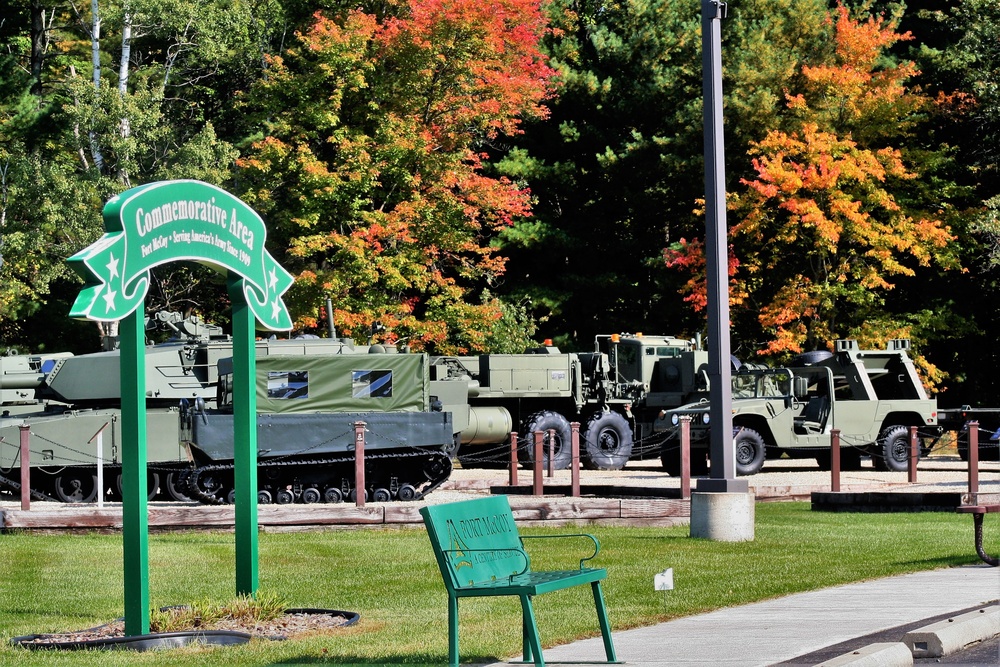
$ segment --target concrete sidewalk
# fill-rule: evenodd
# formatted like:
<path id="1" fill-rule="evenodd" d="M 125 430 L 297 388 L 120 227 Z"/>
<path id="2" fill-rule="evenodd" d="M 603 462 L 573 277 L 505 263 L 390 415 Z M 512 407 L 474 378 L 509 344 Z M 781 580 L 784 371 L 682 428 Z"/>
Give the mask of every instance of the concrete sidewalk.
<path id="1" fill-rule="evenodd" d="M 788 661 L 836 644 L 882 631 L 983 605 L 1000 599 L 1000 568 L 976 565 L 916 573 L 787 596 L 782 598 L 679 619 L 653 626 L 617 632 L 613 635 L 619 660 L 627 664 L 647 667 L 710 666 L 729 665 L 742 667 L 767 666 Z M 543 653 L 547 663 L 574 664 L 595 663 L 604 659 L 603 643 L 598 637 L 548 649 Z M 614 623 L 614 600 L 608 599 L 609 612 Z M 494 667 L 510 665 L 515 663 L 494 663 Z"/>

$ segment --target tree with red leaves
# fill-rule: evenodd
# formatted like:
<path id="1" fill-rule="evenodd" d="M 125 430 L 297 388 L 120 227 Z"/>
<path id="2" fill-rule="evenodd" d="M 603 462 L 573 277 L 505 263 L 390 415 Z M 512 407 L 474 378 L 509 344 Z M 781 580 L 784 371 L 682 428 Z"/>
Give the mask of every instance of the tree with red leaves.
<path id="1" fill-rule="evenodd" d="M 912 62 L 894 62 L 887 53 L 891 45 L 910 36 L 896 32 L 896 21 L 883 17 L 854 18 L 843 5 L 829 15 L 830 43 L 822 61 L 801 66 L 797 87 L 786 94 L 787 113 L 781 125 L 750 146 L 752 175 L 741 180 L 743 189 L 730 198 L 730 208 L 735 218 L 730 230 L 733 321 L 744 340 L 755 340 L 761 353 L 780 357 L 826 346 L 835 338 L 857 338 L 865 345 L 880 346 L 888 338 L 918 337 L 920 314 L 892 306 L 890 295 L 901 283 L 931 268 L 959 269 L 953 232 L 938 211 L 928 211 L 914 194 L 922 158 L 905 146 L 931 100 L 906 86 L 917 71 Z M 705 308 L 703 246 L 685 241 L 666 251 L 668 265 L 693 273 L 684 290 L 695 309 Z M 932 365 L 923 367 L 930 382 L 940 379 Z"/>
<path id="2" fill-rule="evenodd" d="M 405 338 L 414 346 L 456 353 L 524 346 L 532 332 L 523 312 L 491 295 L 489 289 L 504 271 L 504 261 L 490 244 L 497 231 L 531 214 L 530 194 L 513 180 L 488 176 L 483 162 L 505 137 L 519 133 L 522 120 L 545 118 L 552 73 L 537 45 L 546 27 L 537 0 L 505 0 L 487 3 L 475 0 L 404 0 L 379 4 L 383 14 L 356 9 L 333 15 L 319 12 L 291 49 L 271 62 L 269 76 L 252 94 L 248 108 L 269 112 L 265 134 L 240 163 L 247 183 L 243 198 L 266 217 L 279 250 L 287 248 L 283 263 L 297 276 L 289 301 L 301 327 L 315 326 L 321 303 L 331 297 L 339 331 L 363 337 L 374 322 L 382 323 L 392 338 Z"/>

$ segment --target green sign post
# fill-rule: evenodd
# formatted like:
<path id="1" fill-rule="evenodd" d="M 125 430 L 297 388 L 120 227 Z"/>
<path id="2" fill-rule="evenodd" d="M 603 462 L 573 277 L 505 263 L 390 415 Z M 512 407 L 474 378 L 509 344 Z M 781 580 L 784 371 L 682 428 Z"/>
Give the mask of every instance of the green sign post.
<path id="1" fill-rule="evenodd" d="M 70 317 L 100 321 L 120 321 L 120 335 L 123 449 L 122 468 L 125 611 L 125 633 L 130 636 L 149 633 L 148 538 L 147 512 L 144 303 L 150 282 L 150 268 L 179 260 L 202 263 L 226 275 L 233 308 L 235 488 L 237 593 L 255 595 L 258 585 L 257 559 L 255 329 L 288 330 L 293 326 L 282 296 L 292 284 L 292 278 L 265 249 L 266 230 L 262 219 L 245 203 L 220 188 L 198 181 L 166 181 L 135 187 L 108 201 L 103 211 L 105 234 L 96 242 L 67 260 L 86 282 L 71 310 Z"/>

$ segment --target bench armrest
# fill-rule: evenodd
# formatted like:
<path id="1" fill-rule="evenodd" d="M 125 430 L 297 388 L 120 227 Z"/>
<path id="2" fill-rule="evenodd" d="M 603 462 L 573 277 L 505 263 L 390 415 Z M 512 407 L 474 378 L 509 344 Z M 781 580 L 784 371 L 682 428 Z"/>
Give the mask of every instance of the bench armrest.
<path id="1" fill-rule="evenodd" d="M 520 536 L 519 536 L 523 545 L 525 540 L 530 539 L 545 539 L 578 538 L 589 538 L 593 543 L 594 550 L 591 555 L 580 559 L 579 567 L 582 571 L 585 562 L 590 560 L 597 556 L 600 550 L 600 544 L 595 536 L 588 534 L 559 534 L 557 535 Z"/>
<path id="2" fill-rule="evenodd" d="M 452 554 L 493 553 L 500 552 L 507 552 L 520 555 L 524 561 L 524 566 L 521 570 L 510 575 L 511 577 L 523 574 L 530 570 L 530 558 L 528 554 L 524 549 L 520 549 L 508 547 L 503 548 L 471 549 L 460 549 L 444 550 L 440 553 L 446 557 Z"/>

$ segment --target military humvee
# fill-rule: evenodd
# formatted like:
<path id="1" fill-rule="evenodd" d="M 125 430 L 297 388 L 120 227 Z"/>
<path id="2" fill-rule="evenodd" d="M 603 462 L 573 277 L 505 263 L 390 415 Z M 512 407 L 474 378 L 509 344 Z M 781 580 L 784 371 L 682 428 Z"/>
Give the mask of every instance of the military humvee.
<path id="1" fill-rule="evenodd" d="M 855 340 L 837 340 L 833 353 L 810 353 L 801 357 L 799 363 L 780 368 L 741 367 L 733 376 L 732 407 L 737 474 L 746 475 L 758 473 L 767 457 L 775 458 L 785 453 L 792 457 L 816 458 L 823 468 L 830 468 L 831 430 L 840 430 L 842 469 L 858 469 L 862 455 L 870 454 L 876 467 L 885 470 L 907 470 L 910 426 L 937 429 L 936 400 L 929 398 L 908 355 L 909 340 L 890 340 L 886 350 L 862 351 Z M 691 415 L 692 474 L 705 474 L 710 424 L 707 400 L 663 412 L 654 429 L 670 433 L 660 455 L 664 468 L 675 475 L 680 472 L 677 426 L 682 415 Z"/>

